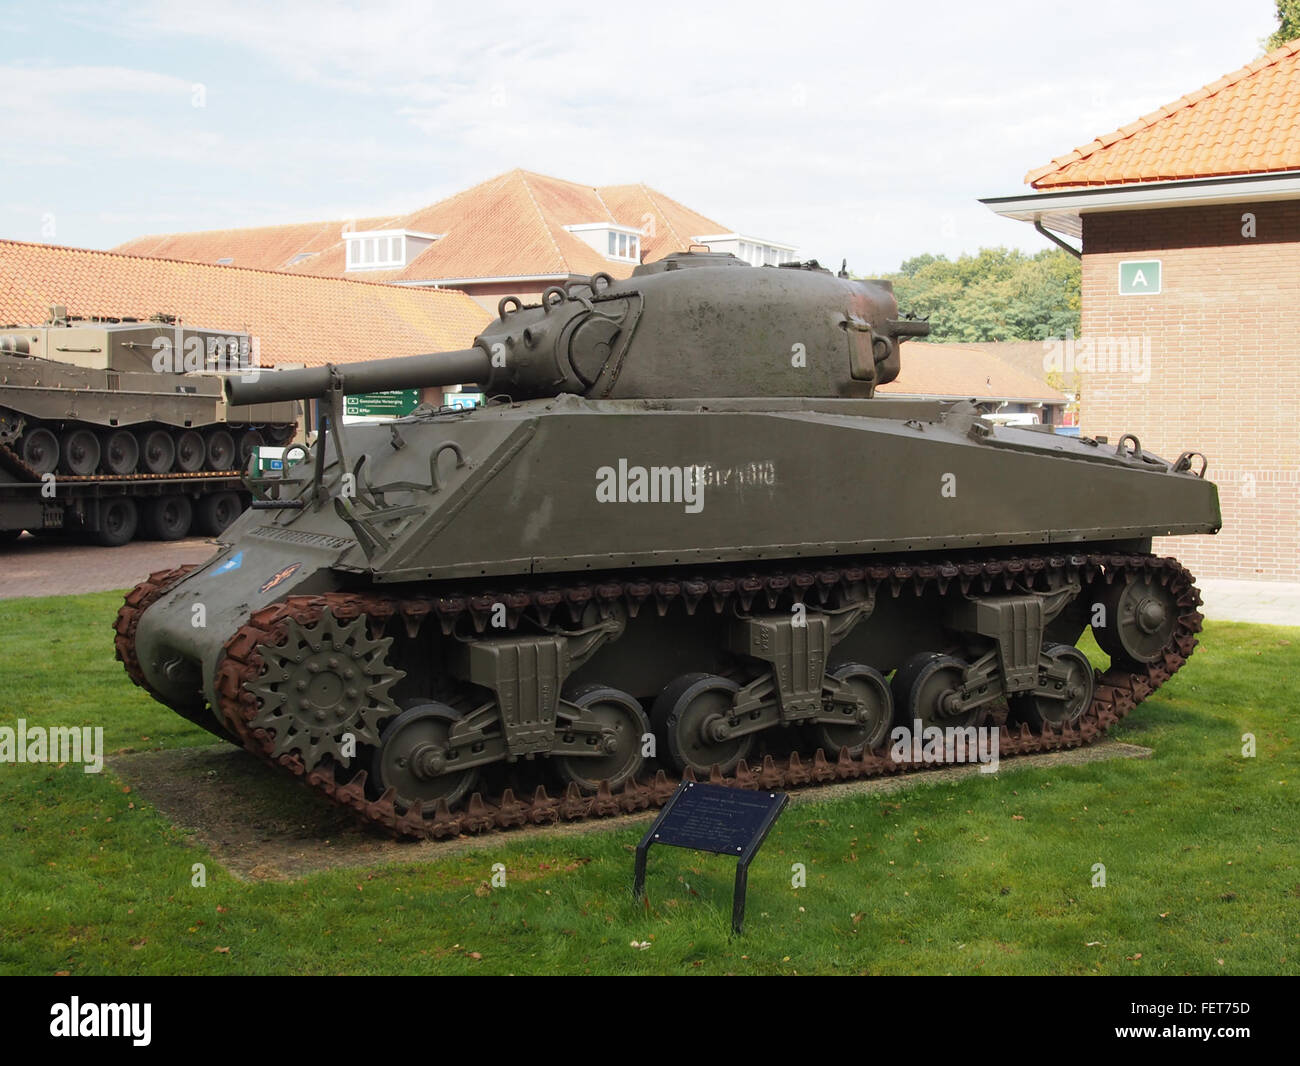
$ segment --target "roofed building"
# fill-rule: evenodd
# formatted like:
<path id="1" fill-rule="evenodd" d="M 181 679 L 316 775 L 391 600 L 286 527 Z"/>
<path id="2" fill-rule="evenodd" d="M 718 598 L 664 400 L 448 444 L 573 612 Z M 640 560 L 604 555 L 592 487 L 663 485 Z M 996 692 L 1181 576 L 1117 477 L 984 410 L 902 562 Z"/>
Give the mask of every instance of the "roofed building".
<path id="1" fill-rule="evenodd" d="M 180 323 L 253 335 L 261 365 L 311 365 L 466 348 L 490 320 L 490 315 L 464 293 L 393 287 L 366 281 L 305 276 L 266 270 L 0 240 L 0 324 L 33 325 L 44 321 L 52 305 L 65 305 L 70 315 L 85 318 L 148 319 L 157 313 L 172 316 Z"/>
<path id="2" fill-rule="evenodd" d="M 1219 484 L 1225 526 L 1217 537 L 1184 538 L 1166 547 L 1204 577 L 1300 581 L 1300 210 L 1300 39 L 1026 174 L 1034 193 L 982 201 L 1001 216 L 1032 223 L 1055 239 L 1082 242 L 1082 313 L 1080 338 L 1065 340 L 1059 358 L 1082 379 L 1081 430 L 1089 436 L 1136 433 L 1144 449 L 1172 460 L 1191 448 L 1208 455 L 1208 475 Z"/>
<path id="3" fill-rule="evenodd" d="M 118 246 L 119 252 L 334 277 L 354 277 L 406 286 L 462 289 L 490 310 L 507 294 L 535 300 L 547 287 L 602 271 L 622 280 L 639 264 L 706 242 L 714 251 L 730 251 L 756 266 L 796 260 L 796 246 L 738 233 L 643 184 L 592 187 L 516 168 L 408 215 L 143 237 Z"/>

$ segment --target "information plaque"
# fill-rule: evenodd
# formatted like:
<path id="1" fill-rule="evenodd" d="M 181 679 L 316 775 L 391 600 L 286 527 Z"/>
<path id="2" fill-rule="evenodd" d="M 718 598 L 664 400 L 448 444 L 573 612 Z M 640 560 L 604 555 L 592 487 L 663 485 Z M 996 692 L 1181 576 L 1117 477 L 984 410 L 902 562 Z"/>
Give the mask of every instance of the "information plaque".
<path id="1" fill-rule="evenodd" d="M 733 929 L 736 934 L 742 933 L 748 867 L 788 800 L 785 794 L 764 790 L 750 791 L 694 782 L 682 782 L 637 847 L 635 864 L 634 895 L 638 900 L 644 897 L 646 869 L 649 847 L 658 844 L 733 856 L 738 860 L 733 901 Z"/>

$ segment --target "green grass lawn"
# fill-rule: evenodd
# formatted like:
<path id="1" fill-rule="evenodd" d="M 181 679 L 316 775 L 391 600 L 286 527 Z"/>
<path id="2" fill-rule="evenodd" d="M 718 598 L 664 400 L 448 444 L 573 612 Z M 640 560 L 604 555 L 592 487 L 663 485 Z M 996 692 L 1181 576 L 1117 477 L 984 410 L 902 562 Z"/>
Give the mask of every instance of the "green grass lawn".
<path id="1" fill-rule="evenodd" d="M 751 870 L 746 934 L 728 937 L 733 862 L 665 847 L 651 853 L 648 907 L 631 900 L 632 849 L 644 829 L 635 827 L 541 840 L 503 834 L 441 860 L 314 874 L 296 882 L 240 882 L 111 773 L 85 774 L 80 766 L 1 765 L 0 972 L 13 973 L 1039 973 L 1300 973 L 1300 765 L 1297 760 L 1300 629 L 1211 623 L 1190 665 L 1125 723 L 1119 738 L 1154 748 L 1154 757 L 991 775 L 787 808 Z M 131 686 L 113 655 L 110 624 L 121 597 L 109 594 L 0 602 L 0 725 L 104 725 L 107 751 L 204 745 L 213 740 Z M 494 862 L 506 865 L 507 887 L 487 889 Z M 191 887 L 194 863 L 207 864 L 207 886 Z M 1242 734 L 1256 736 L 1257 757 L 1242 757 Z M 806 888 L 791 887 L 794 863 L 806 866 Z M 1091 887 L 1095 863 L 1106 865 L 1106 888 Z"/>

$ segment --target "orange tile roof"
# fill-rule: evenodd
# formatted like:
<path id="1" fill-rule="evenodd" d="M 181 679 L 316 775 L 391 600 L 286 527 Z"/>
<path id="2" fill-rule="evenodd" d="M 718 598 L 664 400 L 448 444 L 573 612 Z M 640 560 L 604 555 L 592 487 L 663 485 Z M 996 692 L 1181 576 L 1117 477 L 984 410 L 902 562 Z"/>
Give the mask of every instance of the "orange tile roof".
<path id="1" fill-rule="evenodd" d="M 1040 380 L 974 347 L 913 341 L 903 345 L 901 352 L 901 374 L 895 381 L 881 387 L 881 394 L 1008 400 L 1015 402 L 1043 402 L 1063 405 L 1068 401 L 1064 394 Z"/>
<path id="2" fill-rule="evenodd" d="M 326 221 L 263 227 L 243 228 L 141 237 L 118 245 L 112 251 L 133 255 L 162 257 L 217 264 L 220 259 L 232 259 L 231 265 L 271 270 L 286 269 L 295 255 L 320 253 L 339 240 L 343 222 Z M 391 222 L 390 217 L 356 220 L 353 229 L 379 228 Z"/>
<path id="3" fill-rule="evenodd" d="M 309 365 L 466 348 L 492 317 L 463 292 L 393 286 L 349 279 L 327 278 L 82 249 L 0 240 L 0 323 L 25 325 L 45 322 L 50 305 L 64 304 L 71 315 L 146 318 L 160 312 L 174 315 L 189 325 L 250 333 L 259 339 L 261 362 L 265 365 L 301 363 Z"/>
<path id="4" fill-rule="evenodd" d="M 377 281 L 536 276 L 606 272 L 618 278 L 629 276 L 633 265 L 612 262 L 563 227 L 608 220 L 648 231 L 643 250 L 645 260 L 658 259 L 671 252 L 687 250 L 694 236 L 728 231 L 724 226 L 643 185 L 591 187 L 516 168 L 408 215 L 357 221 L 352 229 L 404 229 L 443 235 L 405 268 L 351 274 Z M 117 251 L 211 262 L 229 256 L 235 264 L 300 273 L 342 276 L 346 268 L 342 221 L 179 234 L 140 238 L 118 246 Z M 289 262 L 298 253 L 312 253 L 298 264 Z"/>
<path id="5" fill-rule="evenodd" d="M 1300 169 L 1300 40 L 1296 40 L 1164 107 L 1028 173 L 1024 181 L 1039 189 L 1226 176 Z"/>

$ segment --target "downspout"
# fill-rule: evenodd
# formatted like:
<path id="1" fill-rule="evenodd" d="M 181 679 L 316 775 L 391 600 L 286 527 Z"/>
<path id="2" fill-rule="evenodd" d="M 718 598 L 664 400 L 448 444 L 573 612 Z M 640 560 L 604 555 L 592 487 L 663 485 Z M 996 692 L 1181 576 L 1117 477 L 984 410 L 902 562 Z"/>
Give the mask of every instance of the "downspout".
<path id="1" fill-rule="evenodd" d="M 1077 259 L 1082 259 L 1082 254 L 1081 250 L 1075 248 L 1060 237 L 1046 229 L 1042 224 L 1040 220 L 1036 219 L 1033 224 L 1036 231 L 1053 242 L 1065 251 Z"/>

